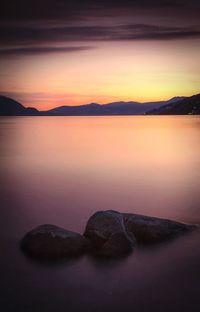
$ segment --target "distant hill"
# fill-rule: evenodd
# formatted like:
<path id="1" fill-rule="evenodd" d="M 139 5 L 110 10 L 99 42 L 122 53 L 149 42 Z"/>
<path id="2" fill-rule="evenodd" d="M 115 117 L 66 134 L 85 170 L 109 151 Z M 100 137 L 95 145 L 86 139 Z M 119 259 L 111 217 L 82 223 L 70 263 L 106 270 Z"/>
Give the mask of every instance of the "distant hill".
<path id="1" fill-rule="evenodd" d="M 146 114 L 151 115 L 189 115 L 187 114 L 195 115 L 199 115 L 200 113 L 200 94 L 199 94 L 179 100 L 173 103 L 170 103 L 159 108 L 148 111 Z"/>
<path id="2" fill-rule="evenodd" d="M 39 115 L 39 111 L 37 109 L 33 108 L 25 108 L 23 105 L 16 101 L 10 98 L 4 96 L 0 96 L 0 115 L 3 116 L 28 116 Z"/>
<path id="3" fill-rule="evenodd" d="M 100 104 L 94 103 L 77 106 L 62 106 L 46 111 L 39 111 L 34 108 L 26 108 L 18 102 L 10 98 L 4 96 L 0 96 L 0 115 L 3 116 L 93 116 L 116 115 L 142 115 L 146 114 L 151 115 L 158 115 L 181 114 L 179 115 L 188 114 L 200 114 L 200 94 L 190 97 L 175 97 L 167 101 L 153 102 L 142 103 L 130 101 L 131 102 L 116 102 L 105 104 Z"/>
<path id="4" fill-rule="evenodd" d="M 116 102 L 105 104 L 101 104 L 93 103 L 84 105 L 76 106 L 62 106 L 46 111 L 41 112 L 46 115 L 65 116 L 86 116 L 91 115 L 89 116 L 108 115 L 142 115 L 146 112 L 150 110 L 155 109 L 167 104 L 176 102 L 180 99 L 178 98 L 173 98 L 167 101 L 153 102 L 144 103 L 134 102 Z"/>

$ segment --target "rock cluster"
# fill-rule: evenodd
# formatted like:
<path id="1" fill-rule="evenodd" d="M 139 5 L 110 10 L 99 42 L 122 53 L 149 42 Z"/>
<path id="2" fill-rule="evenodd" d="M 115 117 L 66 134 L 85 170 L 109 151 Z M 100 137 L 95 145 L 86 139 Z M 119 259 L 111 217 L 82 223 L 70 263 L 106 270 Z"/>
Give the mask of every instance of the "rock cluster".
<path id="1" fill-rule="evenodd" d="M 83 235 L 57 227 L 58 226 L 45 224 L 37 227 L 25 235 L 21 242 L 21 246 L 23 250 L 30 255 L 38 258 L 55 259 L 78 256 L 85 252 L 89 252 L 98 256 L 113 257 L 120 257 L 129 253 L 135 248 L 136 243 L 149 244 L 155 244 L 175 237 L 181 234 L 192 230 L 197 227 L 194 225 L 190 225 L 166 219 L 159 218 L 127 213 L 121 213 L 111 210 L 99 211 L 90 217 L 88 221 Z"/>

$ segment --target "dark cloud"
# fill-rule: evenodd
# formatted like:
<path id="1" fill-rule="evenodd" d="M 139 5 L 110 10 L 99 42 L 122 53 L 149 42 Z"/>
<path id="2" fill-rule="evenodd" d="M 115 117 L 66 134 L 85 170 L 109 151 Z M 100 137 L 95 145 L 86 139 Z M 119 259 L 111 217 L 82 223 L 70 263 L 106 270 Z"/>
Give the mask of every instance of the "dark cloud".
<path id="1" fill-rule="evenodd" d="M 124 36 L 121 37 L 121 39 L 128 40 L 172 40 L 185 39 L 200 38 L 200 28 L 182 27 L 157 26 L 155 25 L 147 25 L 143 24 L 145 25 L 129 25 L 125 27 Z"/>
<path id="2" fill-rule="evenodd" d="M 11 55 L 20 55 L 39 54 L 58 53 L 66 53 L 82 51 L 91 49 L 93 47 L 85 46 L 79 46 L 75 47 L 26 47 L 12 48 L 8 48 L 0 49 L 0 55 L 8 56 Z"/>
<path id="3" fill-rule="evenodd" d="M 110 10 L 115 10 L 115 8 L 129 8 L 129 9 L 137 7 L 156 7 L 171 6 L 180 1 L 160 1 L 154 0 L 150 1 L 146 0 L 131 0 L 133 1 L 125 0 L 121 1 L 101 0 L 83 0 L 73 0 L 69 1 L 59 0 L 28 0 L 3 0 L 3 7 L 1 8 L 0 15 L 1 20 L 17 20 L 52 19 L 72 17 L 72 18 L 77 17 L 90 15 L 92 13 L 98 13 L 95 11 L 99 10 L 103 11 Z"/>
<path id="4" fill-rule="evenodd" d="M 199 1 L 195 0 L 146 0 L 75 0 L 3 0 L 3 5 L 1 5 L 0 16 L 0 20 L 38 20 L 73 19 L 86 18 L 98 15 L 116 14 L 116 11 L 128 10 L 130 12 L 136 9 L 155 11 L 153 10 L 172 9 L 181 12 L 186 8 L 188 13 L 191 12 L 195 12 L 197 8 L 200 8 Z"/>
<path id="5" fill-rule="evenodd" d="M 3 4 L 0 11 L 0 43 L 5 48 L 0 51 L 0 54 L 21 54 L 63 52 L 67 52 L 84 50 L 84 48 L 63 48 L 61 43 L 71 44 L 71 42 L 78 42 L 97 41 L 130 40 L 170 40 L 196 38 L 200 37 L 199 23 L 195 23 L 195 27 L 189 26 L 194 24 L 193 16 L 198 15 L 200 7 L 200 1 L 192 0 L 188 1 L 184 0 L 122 0 L 51 0 L 3 0 Z M 151 24 L 159 24 L 162 15 L 170 19 L 172 15 L 177 17 L 177 21 L 183 14 L 182 28 L 179 23 L 170 24 L 166 26 L 156 26 Z M 137 17 L 141 15 L 140 24 L 136 24 Z M 46 45 L 51 46 L 46 48 Z M 50 47 L 56 45 L 56 47 Z"/>
<path id="6" fill-rule="evenodd" d="M 57 43 L 61 42 L 66 43 L 74 42 L 97 41 L 129 40 L 166 40 L 194 38 L 200 38 L 200 31 L 198 28 L 190 27 L 177 27 L 161 26 L 142 24 L 133 24 L 131 25 L 109 26 L 71 26 L 42 28 L 36 27 L 21 27 L 12 26 L 6 27 L 0 35 L 0 41 L 6 45 L 10 46 L 13 45 L 40 45 L 46 43 Z M 43 50 L 45 53 L 45 48 L 35 47 L 35 52 Z M 60 49 L 64 51 L 65 48 L 58 48 Z"/>
<path id="7" fill-rule="evenodd" d="M 95 40 L 99 40 L 103 39 L 107 35 L 111 36 L 112 28 L 110 28 L 99 26 L 91 26 L 93 27 L 85 26 L 75 26 L 77 27 L 72 26 L 52 27 L 53 26 L 46 27 L 40 26 L 42 27 L 34 26 L 18 26 L 15 25 L 11 26 L 2 26 L 3 31 L 0 34 L 0 41 L 5 44 L 31 43 L 48 42 L 61 42 L 78 41 Z"/>

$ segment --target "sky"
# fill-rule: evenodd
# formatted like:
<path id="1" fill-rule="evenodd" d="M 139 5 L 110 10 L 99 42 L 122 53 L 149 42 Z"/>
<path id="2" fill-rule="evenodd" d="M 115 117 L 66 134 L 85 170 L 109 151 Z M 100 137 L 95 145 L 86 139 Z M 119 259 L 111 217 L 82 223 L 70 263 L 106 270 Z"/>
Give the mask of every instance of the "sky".
<path id="1" fill-rule="evenodd" d="M 91 103 L 107 103 L 117 101 L 137 101 L 144 102 L 169 99 L 174 96 L 188 96 L 199 93 L 200 79 L 200 1 L 192 0 L 159 0 L 100 0 L 69 0 L 4 0 L 0 12 L 0 94 L 11 97 L 20 102 L 25 106 L 31 106 L 43 110 L 62 105 L 77 105 Z"/>

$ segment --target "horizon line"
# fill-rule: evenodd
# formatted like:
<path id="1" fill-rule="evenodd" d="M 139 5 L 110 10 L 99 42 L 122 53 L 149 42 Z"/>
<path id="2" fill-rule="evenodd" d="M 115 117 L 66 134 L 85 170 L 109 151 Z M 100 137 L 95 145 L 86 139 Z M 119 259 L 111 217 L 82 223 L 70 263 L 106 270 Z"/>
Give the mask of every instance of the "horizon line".
<path id="1" fill-rule="evenodd" d="M 118 100 L 110 102 L 103 103 L 93 102 L 94 101 L 87 103 L 75 105 L 72 105 L 66 104 L 55 106 L 51 108 L 44 110 L 40 110 L 34 106 L 26 106 L 26 104 L 22 103 L 24 101 L 15 100 L 15 98 L 5 94 L 10 94 L 6 92 L 0 92 L 0 97 L 4 97 L 15 101 L 17 102 L 26 108 L 33 108 L 41 112 L 49 111 L 55 108 L 62 107 L 79 107 L 83 106 L 92 105 L 92 104 L 102 106 L 115 103 L 129 103 L 138 104 L 142 105 L 152 103 L 166 102 L 171 100 L 175 98 L 185 98 L 189 97 L 200 94 L 198 93 L 196 93 L 188 96 L 182 95 L 175 95 L 169 98 L 165 99 L 155 100 L 151 100 L 143 102 L 138 101 L 134 100 L 126 100 L 128 101 L 122 100 Z"/>

